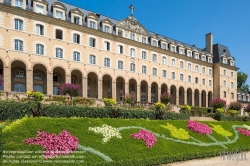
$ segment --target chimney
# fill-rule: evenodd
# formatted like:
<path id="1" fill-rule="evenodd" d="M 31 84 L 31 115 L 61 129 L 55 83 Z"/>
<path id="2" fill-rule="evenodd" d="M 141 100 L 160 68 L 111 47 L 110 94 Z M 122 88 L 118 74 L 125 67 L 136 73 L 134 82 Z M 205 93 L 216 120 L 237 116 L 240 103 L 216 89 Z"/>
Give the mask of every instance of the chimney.
<path id="1" fill-rule="evenodd" d="M 211 54 L 213 54 L 213 36 L 211 32 L 207 34 L 206 37 L 206 51 L 207 51 Z"/>

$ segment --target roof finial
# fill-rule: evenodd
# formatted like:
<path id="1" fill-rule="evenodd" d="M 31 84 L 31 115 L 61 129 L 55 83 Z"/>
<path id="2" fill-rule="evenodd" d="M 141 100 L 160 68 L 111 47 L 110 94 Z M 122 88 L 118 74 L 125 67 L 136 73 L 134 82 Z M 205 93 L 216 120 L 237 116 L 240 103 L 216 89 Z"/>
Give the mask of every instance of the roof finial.
<path id="1" fill-rule="evenodd" d="M 132 4 L 128 7 L 131 9 L 131 16 L 133 16 L 133 12 L 135 9 L 133 5 Z"/>

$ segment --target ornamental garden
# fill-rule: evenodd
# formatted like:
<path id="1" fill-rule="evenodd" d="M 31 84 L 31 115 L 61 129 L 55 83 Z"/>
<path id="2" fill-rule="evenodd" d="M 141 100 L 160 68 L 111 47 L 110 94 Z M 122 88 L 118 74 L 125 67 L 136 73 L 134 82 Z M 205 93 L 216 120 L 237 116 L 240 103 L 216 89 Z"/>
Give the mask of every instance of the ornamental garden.
<path id="1" fill-rule="evenodd" d="M 213 107 L 207 108 L 192 107 L 188 105 L 180 106 L 180 113 L 171 112 L 171 103 L 175 98 L 166 93 L 162 95 L 160 101 L 149 107 L 138 106 L 135 102 L 134 94 L 128 94 L 124 96 L 123 105 L 117 105 L 115 100 L 107 98 L 103 99 L 105 106 L 93 106 L 94 100 L 79 97 L 79 87 L 66 84 L 61 85 L 62 96 L 45 99 L 43 94 L 39 92 L 27 92 L 25 98 L 6 99 L 0 101 L 0 124 L 1 132 L 0 136 L 1 160 L 3 165 L 98 165 L 156 165 L 199 158 L 217 156 L 226 151 L 232 152 L 239 151 L 250 151 L 250 118 L 237 115 L 242 106 L 239 102 L 227 103 L 221 99 L 215 99 L 211 101 Z M 190 120 L 190 115 L 195 116 L 210 116 L 218 121 L 205 121 L 199 122 Z M 245 109 L 246 112 L 250 113 L 250 104 Z"/>

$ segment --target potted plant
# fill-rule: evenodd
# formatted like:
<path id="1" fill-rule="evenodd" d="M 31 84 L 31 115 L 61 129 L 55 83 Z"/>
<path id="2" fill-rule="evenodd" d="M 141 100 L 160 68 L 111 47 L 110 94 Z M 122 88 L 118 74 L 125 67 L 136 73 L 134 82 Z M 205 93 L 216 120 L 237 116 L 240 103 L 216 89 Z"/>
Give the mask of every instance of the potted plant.
<path id="1" fill-rule="evenodd" d="M 42 101 L 44 98 L 44 94 L 40 92 L 36 91 L 28 91 L 27 90 L 26 95 L 28 98 L 28 99 L 38 101 Z"/>

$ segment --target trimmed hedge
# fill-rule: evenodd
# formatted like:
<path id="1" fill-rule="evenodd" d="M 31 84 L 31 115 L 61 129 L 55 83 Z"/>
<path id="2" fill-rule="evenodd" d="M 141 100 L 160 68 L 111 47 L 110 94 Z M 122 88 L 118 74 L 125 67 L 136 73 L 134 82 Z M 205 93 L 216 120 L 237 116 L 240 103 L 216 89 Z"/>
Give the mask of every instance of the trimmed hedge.
<path id="1" fill-rule="evenodd" d="M 116 118 L 133 119 L 137 119 L 141 118 L 146 119 L 153 119 L 151 120 L 157 119 L 157 111 L 133 110 L 124 110 L 120 108 L 116 108 L 94 107 L 85 107 L 62 105 L 51 104 L 49 105 L 43 105 L 43 112 L 44 116 L 49 117 L 56 118 L 67 117 L 77 117 L 100 118 Z M 35 102 L 29 102 L 23 103 L 12 101 L 0 101 L 0 120 L 13 120 L 22 118 L 26 115 L 31 116 L 31 110 L 34 106 Z M 180 120 L 185 120 L 190 118 L 190 113 L 183 113 L 179 114 L 179 113 L 168 112 L 162 111 L 161 119 Z"/>
<path id="2" fill-rule="evenodd" d="M 209 112 L 208 111 L 210 110 L 210 113 L 212 109 L 211 108 L 207 108 L 196 106 L 192 106 L 191 109 L 190 113 L 192 117 L 193 116 L 197 114 L 200 116 L 202 116 L 202 114 L 208 114 Z"/>
<path id="3" fill-rule="evenodd" d="M 213 115 L 213 119 L 220 121 L 250 121 L 250 116 L 236 116 L 238 115 L 234 116 L 226 115 L 220 113 L 216 113 L 214 114 Z"/>

